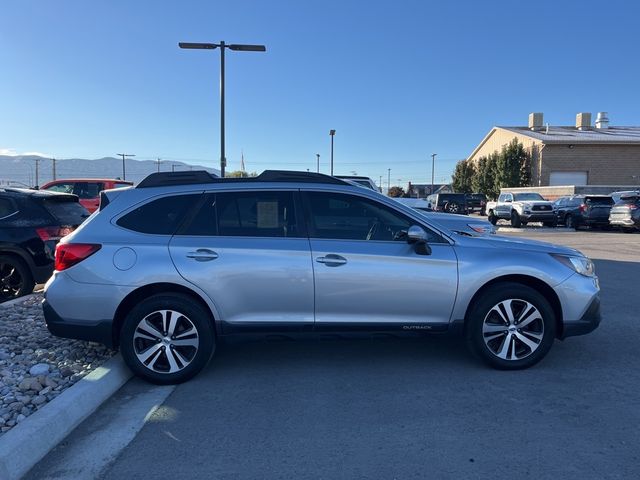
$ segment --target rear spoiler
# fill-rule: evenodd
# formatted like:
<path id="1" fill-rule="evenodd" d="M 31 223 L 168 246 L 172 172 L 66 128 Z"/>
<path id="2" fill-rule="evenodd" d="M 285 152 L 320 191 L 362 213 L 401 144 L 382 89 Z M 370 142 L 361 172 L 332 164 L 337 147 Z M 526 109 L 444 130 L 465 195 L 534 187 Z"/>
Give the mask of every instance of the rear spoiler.
<path id="1" fill-rule="evenodd" d="M 122 187 L 114 189 L 100 191 L 100 196 L 99 211 L 101 211 L 112 201 L 118 196 L 123 192 L 121 191 L 132 188 L 134 187 L 132 186 L 128 187 Z"/>

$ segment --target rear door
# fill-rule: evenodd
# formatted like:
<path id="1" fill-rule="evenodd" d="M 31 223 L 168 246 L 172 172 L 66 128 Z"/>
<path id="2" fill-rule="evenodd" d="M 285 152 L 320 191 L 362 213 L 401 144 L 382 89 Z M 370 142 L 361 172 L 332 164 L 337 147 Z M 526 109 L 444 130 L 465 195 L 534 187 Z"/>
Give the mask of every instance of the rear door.
<path id="1" fill-rule="evenodd" d="M 589 197 L 588 195 L 585 199 L 585 204 L 587 208 L 587 212 L 585 212 L 591 222 L 606 224 L 608 221 L 610 211 L 613 205 L 613 201 L 612 197 L 602 196 Z"/>
<path id="2" fill-rule="evenodd" d="M 429 232 L 432 255 L 418 255 L 404 236 L 410 225 L 419 223 L 400 212 L 374 200 L 356 195 L 339 192 L 302 191 L 305 203 L 315 276 L 315 307 L 316 329 L 388 329 L 388 327 L 405 330 L 416 328 L 428 330 L 447 327 L 457 292 L 457 258 L 452 246 L 436 233 Z"/>
<path id="3" fill-rule="evenodd" d="M 210 193 L 191 221 L 171 239 L 169 248 L 171 256 L 180 274 L 187 280 L 205 291 L 215 305 L 225 332 L 272 330 L 297 330 L 313 325 L 314 286 L 309 243 L 296 203 L 297 191 L 293 190 L 253 190 Z"/>

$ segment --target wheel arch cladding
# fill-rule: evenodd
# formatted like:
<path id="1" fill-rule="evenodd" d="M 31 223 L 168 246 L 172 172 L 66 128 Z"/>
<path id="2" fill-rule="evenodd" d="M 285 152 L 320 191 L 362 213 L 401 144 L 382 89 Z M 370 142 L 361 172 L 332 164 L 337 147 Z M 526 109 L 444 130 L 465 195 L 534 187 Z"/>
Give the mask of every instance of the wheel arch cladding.
<path id="1" fill-rule="evenodd" d="M 562 338 L 563 330 L 563 322 L 562 307 L 559 298 L 553 288 L 543 281 L 534 277 L 523 275 L 507 275 L 493 279 L 482 286 L 474 295 L 468 305 L 465 314 L 465 328 L 466 328 L 472 308 L 485 291 L 494 286 L 503 283 L 514 283 L 523 285 L 531 288 L 542 294 L 552 307 L 555 316 L 556 330 L 556 338 Z"/>
<path id="2" fill-rule="evenodd" d="M 126 296 L 119 305 L 114 316 L 112 332 L 113 341 L 114 346 L 119 346 L 119 339 L 121 330 L 125 319 L 127 315 L 137 304 L 145 299 L 158 294 L 169 294 L 176 293 L 185 295 L 190 297 L 200 305 L 208 314 L 211 322 L 214 328 L 214 335 L 218 336 L 218 325 L 210 308 L 200 295 L 188 288 L 181 285 L 169 283 L 154 283 L 139 288 L 133 291 Z"/>

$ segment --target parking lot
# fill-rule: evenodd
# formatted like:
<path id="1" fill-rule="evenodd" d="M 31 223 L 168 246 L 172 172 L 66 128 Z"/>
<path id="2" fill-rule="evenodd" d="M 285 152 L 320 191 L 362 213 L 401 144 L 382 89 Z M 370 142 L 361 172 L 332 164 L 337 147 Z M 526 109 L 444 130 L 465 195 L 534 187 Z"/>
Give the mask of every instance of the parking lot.
<path id="1" fill-rule="evenodd" d="M 161 472 L 164 478 L 557 478 L 569 479 L 636 478 L 640 475 L 640 365 L 637 314 L 640 308 L 636 277 L 640 267 L 639 235 L 603 232 L 525 231 L 508 234 L 561 243 L 580 249 L 595 260 L 602 287 L 603 317 L 601 327 L 591 334 L 557 342 L 547 358 L 530 370 L 510 372 L 489 370 L 469 355 L 463 344 L 454 338 L 345 340 L 256 342 L 220 347 L 209 367 L 192 381 L 177 387 L 103 474 L 103 479 L 146 478 L 153 472 Z M 30 478 L 64 478 L 64 451 L 95 437 L 94 428 L 107 428 L 119 401 L 155 389 L 134 378 L 103 409 L 98 425 L 81 427 L 32 471 Z"/>

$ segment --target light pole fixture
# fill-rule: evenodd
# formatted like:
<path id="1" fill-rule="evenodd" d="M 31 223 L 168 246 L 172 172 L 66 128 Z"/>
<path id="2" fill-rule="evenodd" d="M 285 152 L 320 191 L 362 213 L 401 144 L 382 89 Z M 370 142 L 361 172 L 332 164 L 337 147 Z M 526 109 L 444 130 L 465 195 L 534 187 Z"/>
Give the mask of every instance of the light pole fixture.
<path id="1" fill-rule="evenodd" d="M 333 169 L 334 163 L 334 153 L 333 155 L 334 149 L 334 138 L 336 131 L 335 129 L 331 129 L 329 133 L 331 140 L 330 162 L 330 173 L 332 177 L 334 173 L 334 167 Z"/>
<path id="2" fill-rule="evenodd" d="M 135 154 L 129 154 L 119 153 L 115 155 L 117 155 L 122 157 L 122 168 L 123 176 L 122 180 L 126 180 L 126 174 L 125 159 L 128 157 L 135 157 Z"/>
<path id="3" fill-rule="evenodd" d="M 199 43 L 179 42 L 179 47 L 183 49 L 194 49 L 213 50 L 219 47 L 221 52 L 220 59 L 221 59 L 220 74 L 220 127 L 221 131 L 220 144 L 221 148 L 220 163 L 220 171 L 221 177 L 225 176 L 226 159 L 225 154 L 225 54 L 225 48 L 235 51 L 251 51 L 262 52 L 266 51 L 266 47 L 262 45 L 234 44 L 226 44 L 223 40 L 219 43 Z"/>
<path id="4" fill-rule="evenodd" d="M 321 155 L 317 153 L 316 155 L 317 163 L 317 173 L 319 173 L 320 156 Z"/>
<path id="5" fill-rule="evenodd" d="M 431 155 L 432 159 L 432 166 L 431 185 L 431 194 L 435 193 L 434 192 L 434 173 L 435 161 L 435 157 L 438 155 L 435 153 Z"/>

